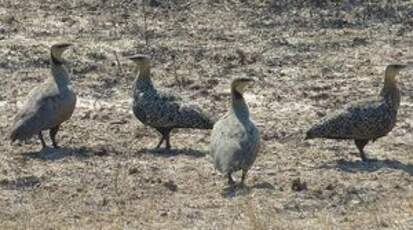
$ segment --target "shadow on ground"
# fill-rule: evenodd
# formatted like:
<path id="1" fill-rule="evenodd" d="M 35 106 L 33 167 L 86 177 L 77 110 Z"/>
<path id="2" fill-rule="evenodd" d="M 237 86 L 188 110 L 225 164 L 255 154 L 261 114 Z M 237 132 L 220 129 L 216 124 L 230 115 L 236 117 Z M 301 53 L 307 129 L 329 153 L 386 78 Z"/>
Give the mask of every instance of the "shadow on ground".
<path id="1" fill-rule="evenodd" d="M 22 177 L 19 177 L 12 180 L 8 179 L 6 179 L 0 180 L 0 188 L 9 190 L 28 189 L 32 189 L 38 187 L 41 183 L 41 178 L 34 176 L 26 176 Z"/>
<path id="2" fill-rule="evenodd" d="M 413 164 L 406 164 L 397 160 L 389 160 L 371 160 L 367 162 L 359 161 L 361 160 L 353 161 L 343 160 L 333 161 L 326 163 L 319 168 L 326 169 L 336 169 L 341 170 L 347 172 L 373 172 L 377 171 L 381 169 L 391 169 L 403 171 L 407 173 L 413 177 Z"/>
<path id="3" fill-rule="evenodd" d="M 222 196 L 226 198 L 234 198 L 240 196 L 244 196 L 250 194 L 252 189 L 251 187 L 244 185 L 237 184 L 237 185 L 232 186 L 228 185 L 225 187 L 223 189 L 221 193 Z"/>
<path id="4" fill-rule="evenodd" d="M 239 183 L 233 186 L 227 185 L 226 186 L 222 191 L 221 195 L 226 198 L 234 198 L 240 196 L 244 196 L 250 194 L 252 190 L 258 189 L 275 190 L 275 188 L 271 183 L 267 182 L 263 181 L 265 182 L 260 182 L 253 185 L 254 186 L 242 185 Z"/>
<path id="5" fill-rule="evenodd" d="M 173 157 L 179 155 L 184 155 L 191 156 L 196 158 L 205 157 L 207 154 L 207 152 L 196 150 L 188 148 L 182 149 L 165 149 L 161 148 L 155 149 L 150 149 L 144 148 L 137 151 L 137 154 L 151 154 L 155 156 L 166 157 Z"/>
<path id="6" fill-rule="evenodd" d="M 101 155 L 101 150 L 84 147 L 65 147 L 54 149 L 56 148 L 48 148 L 50 147 L 43 149 L 40 151 L 32 152 L 28 152 L 24 154 L 24 158 L 45 160 L 49 160 L 50 161 L 62 159 L 68 157 L 74 157 L 85 158 L 90 157 L 96 155 L 100 156 Z"/>

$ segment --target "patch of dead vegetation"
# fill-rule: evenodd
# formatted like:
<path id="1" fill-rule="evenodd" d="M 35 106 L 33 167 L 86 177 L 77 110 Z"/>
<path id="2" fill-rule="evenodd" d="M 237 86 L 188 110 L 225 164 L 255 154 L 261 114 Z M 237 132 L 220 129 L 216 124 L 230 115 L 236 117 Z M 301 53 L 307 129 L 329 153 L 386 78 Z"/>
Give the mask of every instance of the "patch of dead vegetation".
<path id="1" fill-rule="evenodd" d="M 5 137 L 11 120 L 29 90 L 48 76 L 48 47 L 56 41 L 72 41 L 77 45 L 66 54 L 73 71 L 73 84 L 79 97 L 78 106 L 72 119 L 64 124 L 58 138 L 63 149 L 39 151 L 37 140 L 11 146 L 5 138 L 0 139 L 0 220 L 3 228 L 64 229 L 119 229 L 128 228 L 151 229 L 229 229 L 303 229 L 348 228 L 367 229 L 394 228 L 407 229 L 413 225 L 412 178 L 413 169 L 410 149 L 412 142 L 413 113 L 410 72 L 402 74 L 399 79 L 403 97 L 397 126 L 390 134 L 367 147 L 367 154 L 378 159 L 369 165 L 364 164 L 351 154 L 358 152 L 350 142 L 323 140 L 302 142 L 304 130 L 320 117 L 350 101 L 377 94 L 381 86 L 384 67 L 387 63 L 412 61 L 411 52 L 413 4 L 408 1 L 331 1 L 327 0 L 227 1 L 166 1 L 150 0 L 144 8 L 141 1 L 84 0 L 70 1 L 19 1 L 3 0 L 0 9 L 0 81 L 3 89 L 0 93 L 0 133 Z M 133 65 L 125 57 L 135 53 L 146 53 L 153 57 L 153 79 L 156 85 L 181 95 L 217 115 L 225 114 L 230 99 L 228 86 L 231 79 L 237 76 L 251 76 L 258 80 L 256 87 L 246 97 L 263 138 L 262 150 L 247 179 L 247 189 L 228 190 L 223 177 L 214 171 L 208 153 L 209 131 L 177 130 L 170 139 L 177 148 L 170 152 L 152 150 L 157 141 L 157 132 L 139 123 L 130 112 Z"/>

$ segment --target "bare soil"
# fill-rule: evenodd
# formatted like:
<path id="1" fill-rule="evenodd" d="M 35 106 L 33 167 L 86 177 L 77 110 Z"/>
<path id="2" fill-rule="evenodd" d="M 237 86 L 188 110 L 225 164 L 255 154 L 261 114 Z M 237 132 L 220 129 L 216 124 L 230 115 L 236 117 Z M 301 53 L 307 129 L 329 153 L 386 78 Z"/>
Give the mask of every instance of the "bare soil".
<path id="1" fill-rule="evenodd" d="M 263 0 L 147 1 L 78 0 L 44 1 L 0 0 L 0 133 L 0 229 L 409 229 L 413 228 L 413 84 L 411 71 L 406 71 L 399 76 L 402 99 L 397 125 L 391 133 L 366 147 L 368 157 L 378 159 L 371 163 L 361 163 L 353 142 L 324 140 L 303 141 L 305 130 L 323 116 L 351 101 L 378 94 L 383 81 L 384 67 L 390 63 L 405 63 L 413 61 L 413 5 L 412 1 L 311 0 L 277 1 Z M 131 113 L 131 90 L 134 78 L 133 65 L 125 56 L 137 53 L 145 53 L 153 57 L 153 80 L 158 88 L 169 90 L 219 116 L 227 111 L 229 100 L 229 82 L 236 76 L 249 76 L 258 80 L 256 85 L 246 96 L 252 115 L 262 133 L 262 148 L 243 189 L 231 189 L 226 184 L 226 178 L 215 171 L 208 155 L 209 131 L 177 130 L 172 137 L 173 151 L 153 150 L 159 137 L 156 131 L 141 124 Z M 42 150 L 38 139 L 10 145 L 6 137 L 13 118 L 28 92 L 49 76 L 49 46 L 59 41 L 69 41 L 77 44 L 65 55 L 73 71 L 72 82 L 78 94 L 78 104 L 72 119 L 64 124 L 58 135 L 58 141 L 63 148 Z"/>

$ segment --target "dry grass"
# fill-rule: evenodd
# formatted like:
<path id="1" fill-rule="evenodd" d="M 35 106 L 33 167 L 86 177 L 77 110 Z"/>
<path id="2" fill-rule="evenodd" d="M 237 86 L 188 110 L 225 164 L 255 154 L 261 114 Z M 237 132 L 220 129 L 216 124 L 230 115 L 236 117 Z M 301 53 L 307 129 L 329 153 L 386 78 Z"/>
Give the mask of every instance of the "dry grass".
<path id="1" fill-rule="evenodd" d="M 0 100 L 0 132 L 5 136 L 14 115 L 28 91 L 48 75 L 48 46 L 58 41 L 73 41 L 77 46 L 66 54 L 73 70 L 73 83 L 80 100 L 73 118 L 65 124 L 58 136 L 62 149 L 39 151 L 37 140 L 10 146 L 5 138 L 0 141 L 0 222 L 3 229 L 291 229 L 408 229 L 413 227 L 413 161 L 411 155 L 413 123 L 413 101 L 411 72 L 401 74 L 400 81 L 403 97 L 397 127 L 387 136 L 366 147 L 368 155 L 379 160 L 367 165 L 360 162 L 352 143 L 323 140 L 302 142 L 303 131 L 320 117 L 350 101 L 377 94 L 382 82 L 384 66 L 389 63 L 412 61 L 413 4 L 408 1 L 288 1 L 171 1 L 150 0 L 144 10 L 141 1 L 19 1 L 3 0 L 0 5 L 0 64 L 1 83 Z M 225 186 L 226 179 L 214 171 L 207 153 L 209 132 L 181 130 L 173 134 L 172 143 L 175 148 L 171 153 L 152 151 L 158 137 L 155 131 L 145 127 L 134 118 L 130 110 L 131 86 L 133 81 L 132 64 L 124 57 L 138 52 L 152 55 L 154 61 L 153 78 L 157 86 L 174 91 L 218 115 L 225 113 L 229 99 L 229 81 L 236 76 L 252 76 L 260 81 L 252 92 L 246 95 L 253 116 L 261 130 L 263 141 L 262 150 L 247 180 L 248 188 L 234 191 Z M 307 184 L 307 190 L 295 191 L 291 187 L 297 179 Z"/>

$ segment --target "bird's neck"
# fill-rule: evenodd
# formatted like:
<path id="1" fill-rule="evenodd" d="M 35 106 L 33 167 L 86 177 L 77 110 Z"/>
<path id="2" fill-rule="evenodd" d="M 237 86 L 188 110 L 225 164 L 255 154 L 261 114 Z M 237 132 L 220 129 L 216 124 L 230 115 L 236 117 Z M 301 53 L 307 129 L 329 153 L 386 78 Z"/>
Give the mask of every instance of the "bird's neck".
<path id="1" fill-rule="evenodd" d="M 135 69 L 135 73 L 137 76 L 136 80 L 135 81 L 135 88 L 140 89 L 144 89 L 153 88 L 153 86 L 150 75 L 150 67 L 148 66 L 140 66 L 142 67 L 137 66 Z"/>
<path id="2" fill-rule="evenodd" d="M 248 119 L 249 117 L 249 110 L 247 105 L 242 94 L 237 91 L 233 89 L 232 89 L 231 95 L 232 93 L 232 110 L 235 115 L 239 118 Z"/>
<path id="3" fill-rule="evenodd" d="M 401 96 L 400 95 L 400 91 L 397 85 L 397 81 L 395 77 L 396 77 L 394 73 L 386 73 L 384 82 L 384 86 L 380 94 L 386 101 L 388 103 L 393 106 L 397 109 L 398 108 L 400 104 L 400 100 Z"/>
<path id="4" fill-rule="evenodd" d="M 52 54 L 51 57 L 51 63 L 52 79 L 59 87 L 63 86 L 67 86 L 70 82 L 69 75 L 69 73 L 66 67 L 65 68 L 64 60 L 60 58 L 56 57 Z"/>

